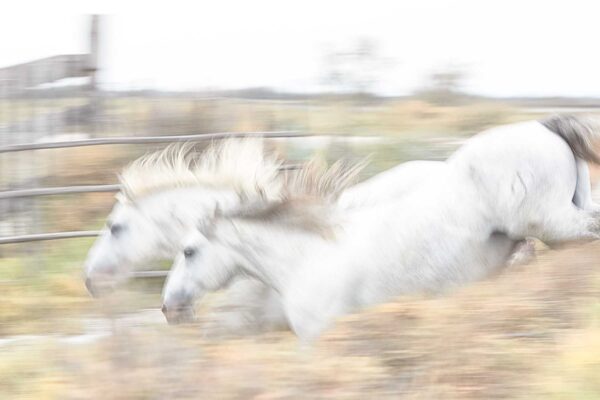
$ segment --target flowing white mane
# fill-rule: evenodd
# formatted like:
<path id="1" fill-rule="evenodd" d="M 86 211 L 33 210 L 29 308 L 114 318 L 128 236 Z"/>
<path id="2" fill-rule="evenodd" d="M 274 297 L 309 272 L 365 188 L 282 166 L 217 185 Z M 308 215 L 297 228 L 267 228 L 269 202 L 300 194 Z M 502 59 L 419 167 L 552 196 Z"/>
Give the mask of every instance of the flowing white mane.
<path id="1" fill-rule="evenodd" d="M 368 161 L 364 160 L 355 164 L 339 161 L 329 167 L 321 160 L 316 158 L 305 164 L 301 170 L 294 174 L 288 175 L 281 200 L 271 201 L 261 200 L 245 204 L 223 216 L 227 218 L 237 218 L 260 221 L 268 223 L 275 223 L 318 233 L 324 236 L 331 236 L 332 224 L 329 213 L 329 207 L 335 204 L 341 192 L 353 184 L 366 165 Z"/>
<path id="2" fill-rule="evenodd" d="M 295 174 L 287 175 L 284 191 L 284 195 L 285 199 L 296 200 L 303 198 L 310 198 L 317 199 L 321 201 L 330 202 L 336 201 L 343 191 L 353 185 L 356 181 L 360 172 L 368 165 L 368 158 L 353 164 L 347 161 L 339 160 L 329 167 L 322 158 L 314 158 L 308 162 Z"/>
<path id="3" fill-rule="evenodd" d="M 195 151 L 190 143 L 170 145 L 163 150 L 146 155 L 136 160 L 126 167 L 120 175 L 121 191 L 118 196 L 119 201 L 133 202 L 145 196 L 158 192 L 177 188 L 202 186 L 235 190 L 242 198 L 263 198 L 269 200 L 275 200 L 281 198 L 283 186 L 282 175 L 279 171 L 282 163 L 276 156 L 264 154 L 264 140 L 255 138 L 247 139 L 230 139 L 211 144 L 208 148 L 201 152 Z"/>

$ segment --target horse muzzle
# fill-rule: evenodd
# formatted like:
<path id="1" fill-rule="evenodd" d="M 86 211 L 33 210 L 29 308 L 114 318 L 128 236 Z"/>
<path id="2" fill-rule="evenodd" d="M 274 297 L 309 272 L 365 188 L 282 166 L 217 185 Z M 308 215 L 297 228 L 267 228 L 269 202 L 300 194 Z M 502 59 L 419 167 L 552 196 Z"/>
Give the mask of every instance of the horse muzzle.
<path id="1" fill-rule="evenodd" d="M 195 313 L 193 307 L 189 306 L 181 306 L 169 307 L 165 304 L 163 304 L 161 310 L 165 317 L 167 321 L 170 325 L 175 325 L 194 322 L 195 318 Z"/>
<path id="2" fill-rule="evenodd" d="M 85 286 L 89 294 L 94 298 L 99 298 L 109 294 L 113 292 L 115 288 L 114 285 L 106 281 L 94 279 L 87 277 L 85 280 Z"/>

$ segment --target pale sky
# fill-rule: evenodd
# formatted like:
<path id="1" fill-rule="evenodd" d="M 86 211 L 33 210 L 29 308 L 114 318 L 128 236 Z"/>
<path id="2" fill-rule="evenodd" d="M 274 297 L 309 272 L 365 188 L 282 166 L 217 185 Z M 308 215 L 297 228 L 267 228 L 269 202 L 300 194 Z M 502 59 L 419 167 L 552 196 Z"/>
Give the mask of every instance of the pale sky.
<path id="1" fill-rule="evenodd" d="M 110 88 L 147 88 L 185 90 L 266 86 L 281 90 L 318 91 L 324 55 L 328 48 L 344 48 L 361 38 L 369 38 L 378 43 L 381 55 L 394 61 L 379 77 L 378 92 L 386 94 L 406 94 L 423 85 L 430 73 L 448 66 L 459 66 L 468 73 L 467 90 L 474 93 L 498 96 L 600 96 L 600 0 L 545 1 L 541 0 L 446 0 L 382 1 L 321 0 L 287 1 L 279 0 L 149 1 L 5 1 L 0 16 L 0 67 L 47 56 L 85 51 L 87 46 L 87 13 L 107 14 L 103 22 L 101 81 Z"/>

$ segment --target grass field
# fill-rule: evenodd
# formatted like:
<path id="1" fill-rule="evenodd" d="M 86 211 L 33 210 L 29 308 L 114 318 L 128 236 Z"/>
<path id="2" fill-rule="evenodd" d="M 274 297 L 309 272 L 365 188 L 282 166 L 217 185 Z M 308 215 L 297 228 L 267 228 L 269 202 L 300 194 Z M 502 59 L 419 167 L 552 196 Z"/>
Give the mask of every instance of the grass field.
<path id="1" fill-rule="evenodd" d="M 133 399 L 173 398 L 260 399 L 337 397 L 341 398 L 474 399 L 508 398 L 539 399 L 594 399 L 600 397 L 600 270 L 600 244 L 589 244 L 558 251 L 541 249 L 536 262 L 508 270 L 499 276 L 438 298 L 407 297 L 343 319 L 310 350 L 300 349 L 291 333 L 281 332 L 248 337 L 206 338 L 201 324 L 184 327 L 170 327 L 162 323 L 157 310 L 153 318 L 138 320 L 123 317 L 142 306 L 131 300 L 135 293 L 128 291 L 94 305 L 80 288 L 75 266 L 63 262 L 64 270 L 42 282 L 30 281 L 30 287 L 6 294 L 2 305 L 14 310 L 21 305 L 21 313 L 32 320 L 18 322 L 7 315 L 7 308 L 3 306 L 3 328 L 14 324 L 32 336 L 15 336 L 21 329 L 8 329 L 0 343 L 0 380 L 4 398 L 90 399 L 95 398 Z M 106 324 L 101 333 L 89 333 L 94 321 Z M 63 256 L 74 256 L 66 247 Z"/>
<path id="2" fill-rule="evenodd" d="M 595 399 L 600 397 L 600 244 L 589 244 L 553 251 L 540 247 L 536 262 L 509 269 L 499 276 L 438 298 L 410 297 L 400 299 L 340 320 L 310 351 L 301 350 L 290 332 L 276 332 L 257 336 L 216 338 L 206 336 L 202 324 L 185 327 L 167 327 L 157 309 L 160 303 L 160 282 L 150 281 L 131 284 L 109 299 L 93 302 L 83 288 L 81 266 L 92 239 L 81 239 L 5 246 L 0 249 L 0 388 L 0 399 L 181 399 L 386 398 L 427 399 Z M 302 160 L 319 151 L 331 160 L 343 155 L 357 158 L 372 154 L 374 159 L 367 176 L 406 160 L 422 158 L 442 159 L 464 138 L 486 127 L 539 116 L 496 101 L 444 107 L 415 100 L 394 101 L 368 106 L 324 100 L 302 105 L 279 102 L 216 101 L 115 99 L 106 106 L 126 122 L 106 134 L 122 134 L 128 126 L 151 134 L 220 131 L 297 129 L 309 132 L 382 137 L 384 142 L 363 142 L 355 146 L 340 141 L 322 148 L 277 145 L 290 159 Z M 102 146 L 91 148 L 37 152 L 35 161 L 44 166 L 41 182 L 46 185 L 113 183 L 121 167 L 150 148 Z M 36 230 L 99 229 L 114 200 L 111 193 L 41 198 L 44 221 Z"/>

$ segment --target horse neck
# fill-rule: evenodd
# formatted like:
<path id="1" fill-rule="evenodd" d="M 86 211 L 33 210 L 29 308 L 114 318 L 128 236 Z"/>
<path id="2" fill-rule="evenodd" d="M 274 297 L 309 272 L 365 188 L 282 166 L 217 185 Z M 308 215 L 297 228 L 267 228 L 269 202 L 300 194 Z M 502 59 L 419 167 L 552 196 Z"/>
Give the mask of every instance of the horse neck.
<path id="1" fill-rule="evenodd" d="M 232 224 L 236 234 L 227 233 L 228 238 L 234 237 L 236 242 L 233 246 L 237 251 L 241 260 L 240 267 L 243 273 L 259 280 L 279 292 L 285 289 L 302 264 L 314 250 L 324 243 L 325 239 L 314 233 L 254 221 L 234 220 Z"/>
<path id="2" fill-rule="evenodd" d="M 199 188 L 181 188 L 157 193 L 142 204 L 143 211 L 155 222 L 156 227 L 161 233 L 165 247 L 163 252 L 167 255 L 174 256 L 180 249 L 181 241 L 189 231 L 195 229 L 202 220 L 213 216 L 216 208 L 225 209 L 239 205 L 239 196 L 232 190 L 213 189 L 197 187 Z"/>

